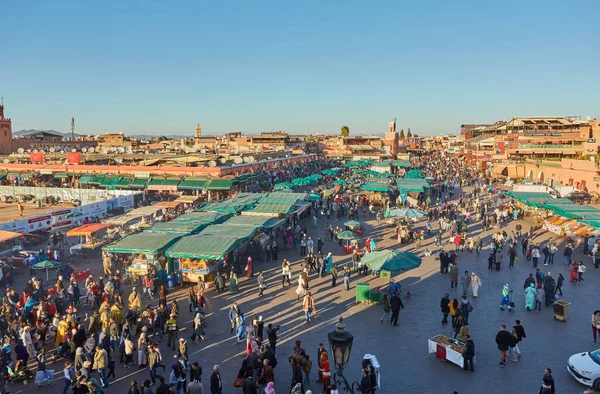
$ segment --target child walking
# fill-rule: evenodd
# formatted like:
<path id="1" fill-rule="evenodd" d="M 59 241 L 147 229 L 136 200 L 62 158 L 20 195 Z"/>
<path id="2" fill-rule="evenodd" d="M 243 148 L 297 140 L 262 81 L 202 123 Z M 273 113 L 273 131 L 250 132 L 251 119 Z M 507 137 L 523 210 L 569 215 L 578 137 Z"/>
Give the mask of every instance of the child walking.
<path id="1" fill-rule="evenodd" d="M 383 309 L 384 313 L 380 321 L 381 322 L 389 322 L 390 320 L 390 316 L 391 308 L 387 293 L 386 295 L 385 293 L 382 303 L 383 303 Z"/>

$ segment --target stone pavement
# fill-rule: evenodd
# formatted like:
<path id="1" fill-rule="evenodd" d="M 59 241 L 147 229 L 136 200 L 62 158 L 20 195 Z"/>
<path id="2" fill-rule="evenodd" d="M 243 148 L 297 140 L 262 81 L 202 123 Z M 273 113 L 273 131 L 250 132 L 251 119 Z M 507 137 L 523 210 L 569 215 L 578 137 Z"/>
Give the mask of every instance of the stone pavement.
<path id="1" fill-rule="evenodd" d="M 245 354 L 245 344 L 237 344 L 234 335 L 230 334 L 228 310 L 231 303 L 237 302 L 250 322 L 255 315 L 262 315 L 265 322 L 281 325 L 277 350 L 279 364 L 275 371 L 275 392 L 286 394 L 290 390 L 291 374 L 287 361 L 296 340 L 300 340 L 314 362 L 311 377 L 312 383 L 317 377 L 316 352 L 319 342 L 327 344 L 327 334 L 333 330 L 338 317 L 344 316 L 347 328 L 355 337 L 350 364 L 344 372 L 349 381 L 360 380 L 360 361 L 365 353 L 376 354 L 381 364 L 381 388 L 377 393 L 467 393 L 537 392 L 546 366 L 552 369 L 558 392 L 576 392 L 585 389 L 566 372 L 566 362 L 571 354 L 595 349 L 590 328 L 590 318 L 597 305 L 593 302 L 600 279 L 589 258 L 582 258 L 579 250 L 573 257 L 584 261 L 588 267 L 585 284 L 568 283 L 568 271 L 562 260 L 562 237 L 554 266 L 546 267 L 556 277 L 559 272 L 567 278 L 563 287 L 564 299 L 572 303 L 570 318 L 566 323 L 553 320 L 552 310 L 529 312 L 524 309 L 523 281 L 533 269 L 523 256 L 511 270 L 506 257 L 500 272 L 487 270 L 488 240 L 493 231 L 483 233 L 485 248 L 480 257 L 467 252 L 459 252 L 459 272 L 474 271 L 480 276 L 482 283 L 477 300 L 468 296 L 474 307 L 469 319 L 471 335 L 476 345 L 475 373 L 466 372 L 453 364 L 441 361 L 427 351 L 427 339 L 437 334 L 450 332 L 451 327 L 441 325 L 440 299 L 447 291 L 452 298 L 460 298 L 460 290 L 450 289 L 449 276 L 439 276 L 439 263 L 434 256 L 424 257 L 421 267 L 394 277 L 412 295 L 409 300 L 403 295 L 404 310 L 400 312 L 399 328 L 380 323 L 382 305 L 355 304 L 355 282 L 368 282 L 373 287 L 386 285 L 385 280 L 370 276 L 358 277 L 353 273 L 351 291 L 344 291 L 341 275 L 335 288 L 331 287 L 330 278 L 317 279 L 315 272 L 310 275 L 311 289 L 315 297 L 318 314 L 310 323 L 305 323 L 301 305 L 294 292 L 300 267 L 299 247 L 294 251 L 281 250 L 279 263 L 255 263 L 255 272 L 263 270 L 269 286 L 262 299 L 257 296 L 256 276 L 252 280 L 241 279 L 239 294 L 208 292 L 206 340 L 199 345 L 189 344 L 189 362 L 198 361 L 204 372 L 205 392 L 209 392 L 209 378 L 214 364 L 221 365 L 224 393 L 240 393 L 231 386 Z M 512 328 L 515 319 L 520 319 L 528 336 L 520 346 L 523 356 L 518 365 L 510 362 L 503 368 L 499 367 L 495 335 L 502 323 Z M 141 381 L 149 378 L 148 370 L 124 369 L 117 364 L 117 377 L 105 392 L 126 393 L 132 378 Z M 377 226 L 375 220 L 368 220 L 366 236 L 375 237 L 378 250 L 397 246 L 390 227 L 384 224 Z M 187 287 L 176 291 L 182 313 L 179 320 L 182 336 L 188 338 L 191 334 L 192 315 L 188 312 Z M 516 310 L 511 313 L 499 309 L 503 282 L 511 283 Z M 292 286 L 281 287 L 280 263 L 284 256 L 292 263 Z M 350 260 L 336 243 L 325 243 L 323 253 L 332 252 L 336 263 L 341 264 Z M 167 380 L 173 353 L 164 345 L 160 345 L 168 369 L 163 375 Z M 62 387 L 62 360 L 50 366 L 56 370 L 57 387 Z M 315 241 L 322 233 L 323 220 L 315 230 L 306 223 L 310 235 Z M 18 384 L 12 392 L 32 393 L 37 387 Z M 536 241 L 551 239 L 554 235 L 538 229 Z M 96 275 L 102 270 L 100 260 L 89 264 Z M 423 246 L 437 252 L 432 238 L 424 241 Z M 478 223 L 470 226 L 471 233 L 480 231 Z M 313 383 L 310 388 L 319 394 L 321 386 Z M 412 251 L 415 246 L 407 245 L 401 249 Z M 507 225 L 507 233 L 514 228 L 514 222 Z M 343 226 L 343 220 L 332 224 Z M 523 224 L 524 229 L 530 228 L 528 222 Z"/>

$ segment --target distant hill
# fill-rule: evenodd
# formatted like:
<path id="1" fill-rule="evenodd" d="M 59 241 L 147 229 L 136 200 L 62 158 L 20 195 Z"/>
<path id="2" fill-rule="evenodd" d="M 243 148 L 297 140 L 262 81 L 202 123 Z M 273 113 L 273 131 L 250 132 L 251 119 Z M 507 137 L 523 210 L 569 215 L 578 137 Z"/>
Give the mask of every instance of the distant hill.
<path id="1" fill-rule="evenodd" d="M 29 130 L 21 130 L 14 132 L 13 133 L 13 137 L 19 137 L 28 135 L 40 131 L 39 129 L 31 129 Z M 59 136 L 61 136 L 65 138 L 69 138 L 71 137 L 71 133 L 62 133 L 55 130 L 41 130 L 41 131 Z M 81 136 L 75 132 L 74 136 L 76 137 Z"/>

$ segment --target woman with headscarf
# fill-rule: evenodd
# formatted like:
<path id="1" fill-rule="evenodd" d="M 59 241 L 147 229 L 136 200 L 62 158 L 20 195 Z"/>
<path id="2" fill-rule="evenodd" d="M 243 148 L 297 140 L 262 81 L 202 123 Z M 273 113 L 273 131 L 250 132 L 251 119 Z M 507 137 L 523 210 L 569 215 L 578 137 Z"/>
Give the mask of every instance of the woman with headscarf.
<path id="1" fill-rule="evenodd" d="M 479 277 L 473 272 L 471 274 L 471 280 L 472 294 L 474 298 L 477 298 L 478 296 L 478 291 L 480 286 L 481 288 L 481 281 Z"/>
<path id="2" fill-rule="evenodd" d="M 295 292 L 296 292 L 297 296 L 297 301 L 300 301 L 300 298 L 305 296 L 306 294 L 306 286 L 307 286 L 306 282 L 305 282 L 302 274 L 300 274 L 298 278 L 298 286 Z"/>
<path id="3" fill-rule="evenodd" d="M 536 291 L 534 283 L 531 283 L 529 287 L 526 290 L 526 300 L 525 298 L 526 303 L 525 305 L 527 310 L 531 311 L 531 310 L 535 309 L 535 298 L 537 291 Z"/>
<path id="4" fill-rule="evenodd" d="M 238 280 L 237 274 L 233 271 L 231 271 L 229 280 L 230 282 L 230 293 L 233 294 L 237 293 L 239 291 Z"/>

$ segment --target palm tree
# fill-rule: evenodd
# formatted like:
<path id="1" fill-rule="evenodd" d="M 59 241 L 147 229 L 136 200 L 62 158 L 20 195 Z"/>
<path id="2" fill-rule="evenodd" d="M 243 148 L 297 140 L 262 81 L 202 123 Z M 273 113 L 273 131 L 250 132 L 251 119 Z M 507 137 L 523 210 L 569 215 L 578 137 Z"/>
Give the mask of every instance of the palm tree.
<path id="1" fill-rule="evenodd" d="M 405 130 L 401 129 L 399 137 L 401 140 L 405 139 L 405 136 L 404 131 Z"/>
<path id="2" fill-rule="evenodd" d="M 341 127 L 341 136 L 345 137 L 349 136 L 350 130 L 348 126 L 345 125 Z"/>

